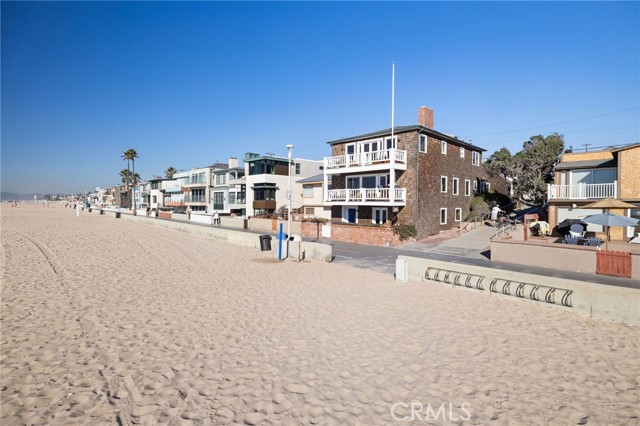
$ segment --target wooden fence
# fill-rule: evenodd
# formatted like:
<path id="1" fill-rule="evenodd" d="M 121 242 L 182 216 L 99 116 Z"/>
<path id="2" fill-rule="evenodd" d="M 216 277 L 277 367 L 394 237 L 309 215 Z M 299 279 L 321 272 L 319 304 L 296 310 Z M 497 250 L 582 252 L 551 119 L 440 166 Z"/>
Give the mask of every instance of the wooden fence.
<path id="1" fill-rule="evenodd" d="M 608 251 L 602 250 L 596 253 L 596 273 L 599 274 L 630 278 L 631 276 L 631 252 Z"/>

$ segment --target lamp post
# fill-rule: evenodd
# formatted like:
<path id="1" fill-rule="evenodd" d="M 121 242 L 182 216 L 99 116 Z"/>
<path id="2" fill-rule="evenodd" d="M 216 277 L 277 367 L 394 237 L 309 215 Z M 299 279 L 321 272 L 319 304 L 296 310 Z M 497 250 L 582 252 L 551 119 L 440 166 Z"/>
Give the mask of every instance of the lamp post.
<path id="1" fill-rule="evenodd" d="M 288 151 L 288 176 L 289 180 L 287 198 L 288 196 L 288 230 L 287 234 L 290 239 L 291 235 L 292 207 L 292 195 L 291 174 L 291 170 L 292 150 L 295 145 L 289 144 L 286 147 Z M 288 250 L 287 253 L 288 256 Z"/>

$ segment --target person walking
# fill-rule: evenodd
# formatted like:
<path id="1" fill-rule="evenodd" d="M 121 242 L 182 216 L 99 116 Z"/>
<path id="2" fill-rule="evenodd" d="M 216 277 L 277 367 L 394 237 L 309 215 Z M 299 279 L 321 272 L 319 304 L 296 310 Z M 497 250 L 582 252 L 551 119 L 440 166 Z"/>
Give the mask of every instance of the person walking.
<path id="1" fill-rule="evenodd" d="M 218 212 L 216 210 L 213 215 L 214 225 L 220 226 L 220 217 Z"/>
<path id="2" fill-rule="evenodd" d="M 496 204 L 493 208 L 491 212 L 491 218 L 493 226 L 498 226 L 498 219 L 500 212 L 505 213 L 505 211 L 499 208 L 500 207 Z"/>

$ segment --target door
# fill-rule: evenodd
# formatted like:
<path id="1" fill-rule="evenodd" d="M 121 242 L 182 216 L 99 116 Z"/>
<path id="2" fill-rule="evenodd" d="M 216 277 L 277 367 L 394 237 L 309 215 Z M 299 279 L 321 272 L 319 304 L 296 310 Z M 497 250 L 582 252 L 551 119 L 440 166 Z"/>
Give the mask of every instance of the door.
<path id="1" fill-rule="evenodd" d="M 357 209 L 355 208 L 348 208 L 347 217 L 348 224 L 349 223 L 356 223 L 357 217 Z"/>

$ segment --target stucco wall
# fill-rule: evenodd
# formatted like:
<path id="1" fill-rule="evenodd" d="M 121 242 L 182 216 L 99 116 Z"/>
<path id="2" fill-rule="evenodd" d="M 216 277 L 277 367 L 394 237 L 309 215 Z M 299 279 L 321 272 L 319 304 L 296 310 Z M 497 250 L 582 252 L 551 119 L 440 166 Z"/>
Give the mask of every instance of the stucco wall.
<path id="1" fill-rule="evenodd" d="M 529 241 L 495 240 L 491 242 L 491 260 L 496 261 L 531 266 L 544 267 L 555 269 L 595 274 L 596 270 L 596 247 L 556 244 L 551 245 L 545 242 Z"/>

